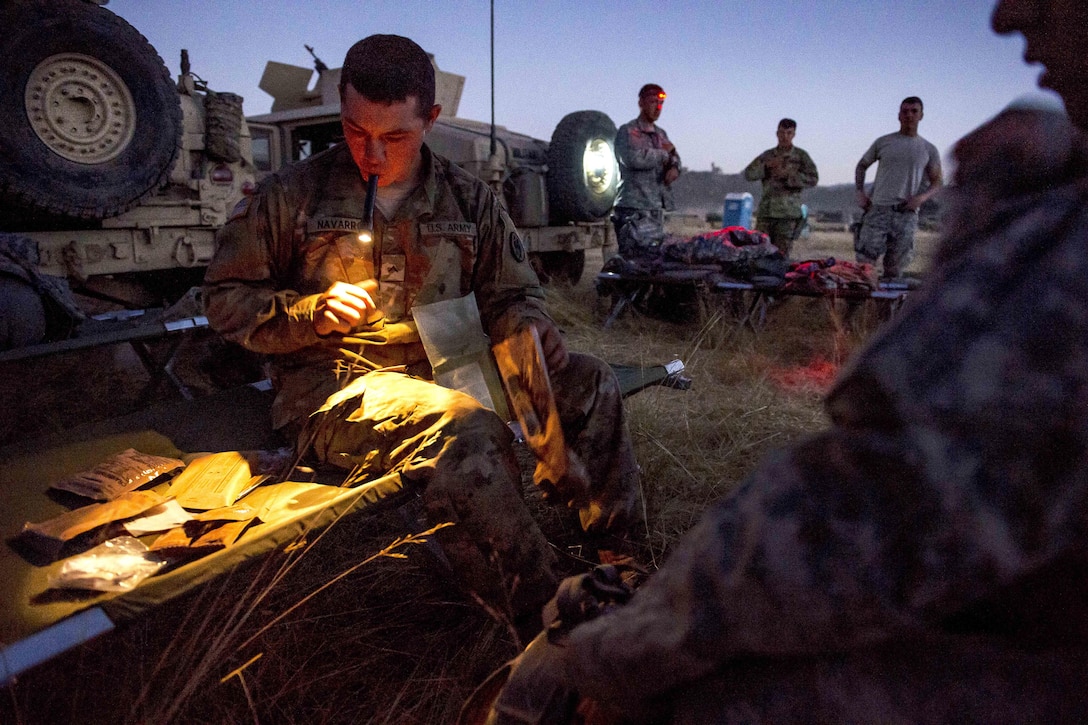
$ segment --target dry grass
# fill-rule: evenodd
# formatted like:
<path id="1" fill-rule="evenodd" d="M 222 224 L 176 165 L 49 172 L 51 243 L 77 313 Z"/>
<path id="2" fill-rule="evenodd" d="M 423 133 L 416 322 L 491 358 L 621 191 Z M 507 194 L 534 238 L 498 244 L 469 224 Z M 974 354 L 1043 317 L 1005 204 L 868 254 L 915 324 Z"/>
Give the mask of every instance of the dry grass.
<path id="1" fill-rule="evenodd" d="M 518 650 L 507 629 L 491 620 L 433 571 L 417 547 L 409 547 L 407 560 L 377 556 L 404 530 L 395 513 L 342 522 L 331 529 L 290 573 L 271 587 L 286 555 L 272 557 L 163 607 L 160 611 L 27 674 L 0 697 L 0 721 L 16 723 L 106 722 L 269 723 L 449 723 L 474 685 Z M 736 329 L 724 318 L 710 336 L 697 326 L 665 322 L 630 312 L 604 331 L 592 278 L 601 261 L 590 257 L 586 279 L 576 287 L 551 291 L 551 310 L 567 334 L 570 347 L 617 363 L 656 364 L 682 357 L 695 384 L 689 393 L 655 387 L 628 399 L 629 424 L 642 470 L 652 557 L 656 565 L 710 503 L 733 490 L 766 452 L 825 426 L 820 402 L 843 361 L 862 343 L 871 326 L 847 325 L 821 301 L 796 298 L 775 304 L 762 333 Z M 131 363 L 106 357 L 85 368 L 80 395 L 100 402 L 112 394 L 121 408 L 133 402 L 118 390 L 116 365 Z M 799 257 L 851 257 L 849 235 L 818 232 L 799 244 Z M 73 363 L 47 360 L 31 373 L 42 384 L 16 386 L 23 406 L 39 405 L 63 379 L 48 368 Z M 45 429 L 66 425 L 64 410 L 77 411 L 84 421 L 109 406 L 70 402 L 52 406 Z M 566 517 L 537 503 L 533 504 L 547 533 L 561 535 Z M 228 614 L 245 610 L 245 621 L 230 620 Z M 320 587 L 341 574 L 343 578 L 327 588 Z M 16 437 L 28 435 L 24 422 Z M 922 254 L 916 272 L 929 257 Z"/>
<path id="2" fill-rule="evenodd" d="M 848 232 L 836 231 L 815 231 L 807 238 L 799 239 L 795 245 L 794 254 L 801 259 L 834 257 L 838 259 L 853 261 L 852 235 Z M 907 275 L 920 276 L 930 265 L 939 234 L 935 232 L 918 230 L 915 239 L 915 258 L 906 271 Z"/>
<path id="3" fill-rule="evenodd" d="M 460 703 L 493 668 L 515 654 L 517 649 L 501 628 L 432 572 L 417 546 L 404 551 L 408 560 L 388 558 L 389 542 L 404 534 L 398 519 L 391 514 L 335 525 L 286 576 L 280 576 L 289 556 L 273 556 L 159 608 L 156 612 L 26 674 L 0 698 L 0 721 L 7 723 L 419 723 L 450 723 Z"/>

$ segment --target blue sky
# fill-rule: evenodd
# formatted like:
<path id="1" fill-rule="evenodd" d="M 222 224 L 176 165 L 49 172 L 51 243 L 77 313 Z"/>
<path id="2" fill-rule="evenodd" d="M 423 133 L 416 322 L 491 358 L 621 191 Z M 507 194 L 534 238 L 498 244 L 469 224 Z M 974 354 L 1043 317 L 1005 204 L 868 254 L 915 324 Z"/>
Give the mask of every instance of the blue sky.
<path id="1" fill-rule="evenodd" d="M 773 145 L 776 121 L 786 115 L 799 121 L 796 143 L 812 154 L 825 184 L 851 182 L 855 163 L 875 137 L 896 130 L 898 102 L 907 95 L 921 95 L 926 105 L 920 132 L 944 153 L 960 138 L 1019 96 L 1040 94 L 1034 85 L 1039 71 L 1022 63 L 1022 39 L 996 36 L 989 28 L 990 0 L 934 0 L 789 2 L 785 0 L 734 2 L 495 0 L 496 121 L 511 129 L 547 140 L 565 113 L 590 108 L 607 112 L 618 125 L 635 117 L 637 88 L 649 80 L 663 85 L 668 94 L 661 120 L 688 168 L 707 171 L 714 162 L 726 173 L 739 172 L 757 153 Z M 139 29 L 159 51 L 173 74 L 177 74 L 181 47 L 189 50 L 193 68 L 214 89 L 243 94 L 247 115 L 268 112 L 272 99 L 256 87 L 268 59 L 309 67 L 308 43 L 330 67 L 338 67 L 353 41 L 375 32 L 406 34 L 434 55 L 441 69 L 467 76 L 458 116 L 486 121 L 490 118 L 489 0 L 264 1 L 259 3 L 206 0 L 111 0 L 107 7 Z"/>

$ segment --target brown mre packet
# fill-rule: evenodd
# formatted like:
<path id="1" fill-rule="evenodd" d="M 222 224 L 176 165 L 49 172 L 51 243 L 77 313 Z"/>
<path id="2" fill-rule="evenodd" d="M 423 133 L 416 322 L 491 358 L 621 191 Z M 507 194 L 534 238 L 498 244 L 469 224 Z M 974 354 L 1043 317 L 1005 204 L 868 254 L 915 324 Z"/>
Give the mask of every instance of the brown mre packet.
<path id="1" fill-rule="evenodd" d="M 65 513 L 40 523 L 26 523 L 16 538 L 36 552 L 53 560 L 59 554 L 65 543 L 80 535 L 107 524 L 133 517 L 164 503 L 166 497 L 151 491 L 133 491 L 123 494 L 113 501 L 85 506 Z"/>
<path id="2" fill-rule="evenodd" d="M 223 549 L 233 544 L 241 534 L 255 519 L 237 521 L 191 521 L 182 526 L 167 531 L 150 545 L 149 549 L 163 556 L 176 557 L 200 556 Z"/>
<path id="3" fill-rule="evenodd" d="M 91 469 L 77 473 L 70 477 L 52 485 L 51 488 L 69 492 L 98 501 L 107 501 L 112 500 L 125 493 L 139 488 L 165 473 L 184 467 L 184 463 L 177 459 L 143 453 L 130 448 L 109 458 Z"/>

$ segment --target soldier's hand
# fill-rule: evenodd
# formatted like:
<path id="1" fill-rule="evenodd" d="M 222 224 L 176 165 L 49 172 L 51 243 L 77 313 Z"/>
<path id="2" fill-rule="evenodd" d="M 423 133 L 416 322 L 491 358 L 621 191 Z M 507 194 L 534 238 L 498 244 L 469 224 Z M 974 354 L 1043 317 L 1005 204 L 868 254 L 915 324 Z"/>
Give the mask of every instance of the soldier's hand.
<path id="1" fill-rule="evenodd" d="M 862 190 L 856 190 L 856 199 L 859 206 L 864 210 L 868 210 L 871 205 L 871 200 L 869 196 Z"/>
<path id="2" fill-rule="evenodd" d="M 768 177 L 787 184 L 792 172 L 789 161 L 785 157 L 773 156 L 765 165 Z"/>
<path id="3" fill-rule="evenodd" d="M 512 725 L 516 723 L 618 725 L 635 721 L 602 704 L 579 695 L 570 682 L 567 672 L 572 650 L 566 646 L 566 639 L 572 629 L 582 622 L 607 616 L 629 600 L 632 592 L 614 567 L 597 567 L 589 573 L 565 579 L 560 583 L 557 593 L 545 606 L 542 615 L 546 630 L 535 637 L 520 655 L 495 672 L 470 697 L 463 707 L 457 722 L 461 725 Z"/>
<path id="4" fill-rule="evenodd" d="M 320 296 L 315 311 L 313 322 L 314 330 L 318 335 L 323 336 L 335 333 L 347 334 L 367 320 L 368 315 L 377 308 L 371 295 L 377 288 L 376 282 L 370 281 L 361 286 L 338 281 Z"/>
<path id="5" fill-rule="evenodd" d="M 636 490 L 621 492 L 602 491 L 586 504 L 579 507 L 579 518 L 582 529 L 588 533 L 620 532 L 641 519 Z"/>
<path id="6" fill-rule="evenodd" d="M 914 195 L 907 199 L 902 205 L 904 211 L 915 211 L 920 208 L 921 204 L 919 195 Z"/>

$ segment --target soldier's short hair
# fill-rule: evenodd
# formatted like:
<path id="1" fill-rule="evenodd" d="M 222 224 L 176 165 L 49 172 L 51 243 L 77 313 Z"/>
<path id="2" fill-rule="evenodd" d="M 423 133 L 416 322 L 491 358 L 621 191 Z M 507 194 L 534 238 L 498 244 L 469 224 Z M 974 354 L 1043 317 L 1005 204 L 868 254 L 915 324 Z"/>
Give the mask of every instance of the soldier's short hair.
<path id="1" fill-rule="evenodd" d="M 918 104 L 924 112 L 924 105 L 920 97 L 915 96 L 911 96 L 906 98 L 901 102 L 900 106 L 908 104 Z"/>
<path id="2" fill-rule="evenodd" d="M 416 43 L 410 39 L 402 36 L 375 34 L 367 37 L 357 42 L 348 50 L 342 68 L 339 88 L 341 96 L 349 83 L 360 94 L 371 101 L 381 103 L 402 102 L 413 96 L 418 98 L 420 115 L 427 118 L 434 104 L 435 90 L 435 75 L 433 66 L 426 52 Z"/>
<path id="3" fill-rule="evenodd" d="M 641 87 L 638 96 L 640 100 L 647 95 L 656 95 L 664 93 L 664 89 L 658 84 L 648 83 Z"/>
<path id="4" fill-rule="evenodd" d="M 797 125 L 796 121 L 790 118 L 784 118 L 779 121 L 778 127 L 786 129 L 796 129 Z"/>

